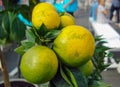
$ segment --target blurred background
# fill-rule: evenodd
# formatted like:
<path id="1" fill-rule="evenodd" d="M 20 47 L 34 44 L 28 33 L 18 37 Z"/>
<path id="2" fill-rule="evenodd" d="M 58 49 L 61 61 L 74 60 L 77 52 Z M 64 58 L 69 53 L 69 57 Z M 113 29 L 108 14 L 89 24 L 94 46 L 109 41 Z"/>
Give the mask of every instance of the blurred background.
<path id="1" fill-rule="evenodd" d="M 91 17 L 95 17 L 94 15 L 90 15 L 91 13 L 92 8 L 95 3 L 99 1 L 96 0 L 78 0 L 78 9 L 74 12 L 73 16 L 75 17 L 77 25 L 81 25 L 85 27 L 92 32 L 92 33 L 94 36 L 96 32 L 94 30 L 90 20 Z M 10 78 L 16 78 L 20 77 L 19 69 L 18 64 L 19 66 L 20 57 L 21 56 L 16 53 L 15 52 L 14 50 L 17 46 L 18 48 L 18 43 L 14 42 L 11 44 L 9 44 L 5 46 L 3 50 L 3 54 L 5 59 Z M 114 66 L 107 69 L 101 73 L 104 81 L 111 84 L 112 86 L 113 87 L 119 87 L 120 85 L 120 71 L 119 73 L 120 68 L 118 68 L 120 65 L 119 66 L 120 54 L 120 48 L 117 48 L 117 50 L 113 50 L 110 52 L 112 52 L 114 56 L 113 55 L 113 60 L 112 62 L 109 58 L 108 62 L 112 63 L 113 65 Z M 106 17 L 109 21 L 108 25 L 109 24 L 120 36 L 120 22 L 117 22 L 118 18 L 117 20 L 117 14 L 116 9 L 113 13 L 113 16 L 111 20 L 110 21 L 111 8 L 112 4 L 112 0 L 105 0 L 105 7 L 107 12 Z M 32 6 L 39 2 L 48 2 L 52 4 L 56 4 L 57 3 L 59 9 L 59 4 L 63 3 L 65 1 L 63 0 L 32 0 L 11 0 L 11 2 L 15 2 L 11 4 L 13 4 L 17 2 L 18 5 L 24 5 L 29 7 L 25 9 L 29 9 L 29 11 L 32 11 L 32 8 L 29 8 L 30 2 L 34 1 L 33 2 Z M 27 25 L 31 25 L 30 22 L 31 19 L 27 16 L 29 15 L 30 16 L 28 10 L 25 10 L 23 15 L 25 21 L 22 22 L 26 23 Z M 4 10 L 5 9 L 2 0 L 0 0 L 0 11 Z M 3 80 L 1 74 L 0 72 L 0 80 Z M 119 13 L 120 13 L 120 9 L 119 8 Z M 120 16 L 120 14 L 119 14 L 118 16 Z M 26 21 L 27 19 L 27 22 L 24 22 Z M 118 43 L 117 43 L 118 45 L 120 44 Z M 61 11 L 63 11 L 62 9 Z M 96 21 L 95 19 L 94 21 Z M 106 30 L 105 32 L 107 32 Z M 25 14 L 26 13 L 28 14 Z M 120 38 L 119 39 L 120 41 Z"/>

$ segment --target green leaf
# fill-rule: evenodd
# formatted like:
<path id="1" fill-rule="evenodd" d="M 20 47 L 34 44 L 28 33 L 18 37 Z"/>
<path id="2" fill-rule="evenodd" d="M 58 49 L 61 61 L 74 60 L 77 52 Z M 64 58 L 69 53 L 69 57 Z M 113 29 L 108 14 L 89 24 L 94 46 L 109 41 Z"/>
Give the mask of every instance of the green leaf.
<path id="1" fill-rule="evenodd" d="M 95 42 L 103 40 L 105 38 L 102 38 L 102 35 L 99 35 L 94 37 L 95 41 Z"/>
<path id="2" fill-rule="evenodd" d="M 0 27 L 0 39 L 4 39 L 7 38 L 8 35 L 7 30 L 3 29 L 1 25 Z"/>
<path id="3" fill-rule="evenodd" d="M 68 87 L 72 87 L 68 85 L 70 84 L 67 84 L 67 83 L 62 77 L 59 72 L 59 70 L 56 75 L 50 82 L 50 86 L 48 87 Z"/>
<path id="4" fill-rule="evenodd" d="M 71 81 L 73 85 L 73 87 L 88 87 L 88 83 L 86 78 L 84 74 L 81 72 L 80 71 L 80 70 L 73 68 L 75 69 L 71 68 L 70 69 L 66 67 L 65 68 L 67 75 Z"/>
<path id="5" fill-rule="evenodd" d="M 61 31 L 59 30 L 52 30 L 48 32 L 47 32 L 44 37 L 44 38 L 48 40 L 52 40 L 52 39 L 56 38 Z"/>
<path id="6" fill-rule="evenodd" d="M 108 42 L 105 41 L 100 41 L 95 45 L 100 46 L 104 44 Z"/>
<path id="7" fill-rule="evenodd" d="M 79 87 L 75 78 L 72 72 L 66 67 L 65 68 L 65 69 L 69 78 L 71 81 L 73 85 L 73 87 Z"/>
<path id="8" fill-rule="evenodd" d="M 21 55 L 22 55 L 30 48 L 36 44 L 33 42 L 31 42 L 27 40 L 23 40 L 22 42 L 21 40 L 21 46 L 20 46 L 15 49 L 15 53 L 16 52 Z"/>
<path id="9" fill-rule="evenodd" d="M 30 48 L 36 44 L 27 40 L 22 40 L 24 41 L 21 41 L 22 47 L 23 45 L 26 49 Z"/>
<path id="10" fill-rule="evenodd" d="M 110 58 L 113 58 L 114 54 L 110 52 L 106 55 Z"/>
<path id="11" fill-rule="evenodd" d="M 9 34 L 10 30 L 10 23 L 9 19 L 8 12 L 6 12 L 3 14 L 2 21 L 2 28 L 8 32 Z"/>
<path id="12" fill-rule="evenodd" d="M 62 68 L 62 65 L 60 63 L 60 73 L 62 77 L 67 83 L 68 84 L 72 87 L 73 87 L 72 83 L 71 82 L 67 76 Z"/>
<path id="13" fill-rule="evenodd" d="M 13 15 L 16 17 L 13 19 L 12 20 L 10 23 L 10 37 L 11 41 L 15 41 L 19 43 L 19 42 L 25 38 L 25 34 L 26 26 L 19 20 L 17 16 Z"/>
<path id="14" fill-rule="evenodd" d="M 9 29 L 9 22 L 8 18 L 9 20 L 7 12 L 3 12 L 5 13 L 0 13 L 2 14 L 0 20 L 1 24 L 0 25 L 0 39 L 1 39 L 0 43 L 5 44 L 7 39 L 8 39 Z"/>
<path id="15" fill-rule="evenodd" d="M 43 37 L 48 31 L 45 25 L 43 23 L 39 29 L 35 29 L 37 30 L 40 37 Z"/>
<path id="16" fill-rule="evenodd" d="M 120 63 L 120 58 L 117 58 L 117 62 Z"/>
<path id="17" fill-rule="evenodd" d="M 103 69 L 102 72 L 104 70 L 112 64 L 108 63 L 103 65 Z"/>
<path id="18" fill-rule="evenodd" d="M 49 87 L 88 87 L 88 85 L 87 80 L 84 74 L 79 70 L 75 68 L 73 69 L 74 68 L 71 69 L 70 67 L 70 69 L 67 67 L 61 64 L 60 65 L 59 69 L 56 75 L 50 82 L 52 86 Z"/>
<path id="19" fill-rule="evenodd" d="M 27 30 L 26 31 L 26 37 L 28 41 L 35 43 L 36 36 L 34 34 L 31 30 L 31 29 Z"/>
<path id="20" fill-rule="evenodd" d="M 26 50 L 24 46 L 21 46 L 17 47 L 14 51 L 19 54 L 22 55 L 26 52 Z"/>
<path id="21" fill-rule="evenodd" d="M 10 26 L 11 24 L 10 28 L 11 27 L 13 22 L 17 16 L 18 15 L 13 12 L 8 11 L 9 21 L 10 19 Z"/>
<path id="22" fill-rule="evenodd" d="M 34 40 L 33 42 L 26 39 L 21 41 L 21 46 L 20 46 L 15 49 L 15 53 L 16 52 L 21 55 L 22 55 L 30 48 L 35 45 L 35 44 Z"/>
<path id="23" fill-rule="evenodd" d="M 66 13 L 64 12 L 60 12 L 59 15 L 62 16 Z"/>
<path id="24" fill-rule="evenodd" d="M 30 29 L 32 31 L 30 32 L 34 34 L 31 34 L 35 37 L 32 38 L 34 38 L 36 43 L 38 44 L 42 44 L 42 39 L 44 38 L 41 38 L 41 37 L 38 33 L 36 29 L 33 27 Z"/>

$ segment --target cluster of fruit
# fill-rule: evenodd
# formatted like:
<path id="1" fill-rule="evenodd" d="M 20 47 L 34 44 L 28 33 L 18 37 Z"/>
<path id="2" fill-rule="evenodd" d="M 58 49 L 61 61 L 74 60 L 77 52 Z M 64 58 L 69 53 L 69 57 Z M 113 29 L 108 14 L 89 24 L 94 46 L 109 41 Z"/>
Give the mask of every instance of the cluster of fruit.
<path id="1" fill-rule="evenodd" d="M 74 17 L 67 13 L 63 13 L 60 15 L 56 10 L 53 5 L 43 2 L 45 3 L 38 3 L 34 8 L 32 12 L 32 20 L 33 28 L 31 29 L 32 33 L 32 35 L 28 35 L 28 31 L 27 34 L 27 38 L 30 39 L 34 37 L 37 37 L 37 40 L 31 40 L 35 43 L 33 45 L 28 48 L 30 49 L 24 49 L 25 51 L 22 50 L 22 56 L 20 65 L 20 69 L 22 74 L 24 78 L 33 83 L 39 84 L 47 82 L 51 80 L 55 77 L 56 73 L 61 72 L 61 67 L 65 67 L 62 70 L 70 71 L 67 69 L 72 68 L 77 69 L 85 74 L 86 77 L 90 75 L 92 73 L 93 69 L 93 65 L 91 60 L 94 53 L 95 47 L 95 43 L 94 38 L 91 33 L 90 31 L 83 27 L 78 25 L 76 25 Z M 45 35 L 54 30 L 58 30 L 60 31 L 51 41 L 47 39 L 46 41 L 45 36 Z M 65 79 L 63 73 L 62 75 L 65 81 L 69 83 L 69 81 Z M 26 47 L 22 46 L 15 50 L 18 51 L 18 49 L 24 48 Z M 41 43 L 36 42 L 41 39 Z M 75 86 L 72 83 L 73 87 L 78 87 L 80 86 Z M 41 28 L 45 28 L 47 30 L 45 30 Z M 49 46 L 49 42 L 50 44 L 52 46 Z M 42 33 L 47 32 L 44 34 Z M 44 25 L 45 27 L 42 26 Z M 31 30 L 26 30 L 29 31 Z"/>

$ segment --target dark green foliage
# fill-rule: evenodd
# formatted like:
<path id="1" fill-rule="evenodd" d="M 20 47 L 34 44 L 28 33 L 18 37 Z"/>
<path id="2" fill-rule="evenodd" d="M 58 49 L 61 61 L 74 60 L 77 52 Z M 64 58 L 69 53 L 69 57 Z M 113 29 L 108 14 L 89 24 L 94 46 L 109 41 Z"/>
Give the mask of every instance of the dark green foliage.
<path id="1" fill-rule="evenodd" d="M 113 56 L 113 54 L 107 50 L 110 50 L 111 48 L 105 46 L 104 44 L 108 42 L 104 41 L 104 37 L 103 39 L 102 36 L 97 36 L 95 37 L 96 45 L 95 51 L 93 56 L 92 61 L 94 65 L 94 70 L 90 77 L 88 79 L 88 83 L 90 86 L 88 87 L 112 87 L 110 85 L 103 82 L 102 79 L 103 81 L 101 73 L 106 69 L 107 69 L 107 67 L 111 64 L 106 63 L 108 64 L 104 63 L 104 61 L 105 57 L 110 58 L 114 57 Z"/>
<path id="2" fill-rule="evenodd" d="M 5 11 L 7 12 L 4 12 L 2 18 L 0 28 L 1 33 L 0 31 L 0 36 L 1 44 L 5 44 L 14 42 L 18 42 L 18 43 L 22 40 L 23 40 L 25 36 L 25 32 L 26 26 L 18 19 L 17 14 L 9 11 Z"/>
<path id="3" fill-rule="evenodd" d="M 56 75 L 50 82 L 50 87 L 88 87 L 87 79 L 82 72 L 79 72 L 81 71 L 75 68 L 69 68 L 65 66 L 63 66 L 61 65 L 59 70 L 58 71 Z"/>

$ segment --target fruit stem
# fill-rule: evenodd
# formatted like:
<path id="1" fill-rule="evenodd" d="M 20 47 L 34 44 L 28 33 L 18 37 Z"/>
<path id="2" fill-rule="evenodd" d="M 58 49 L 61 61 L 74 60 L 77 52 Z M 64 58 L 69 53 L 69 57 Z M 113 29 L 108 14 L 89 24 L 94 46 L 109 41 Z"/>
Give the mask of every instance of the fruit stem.
<path id="1" fill-rule="evenodd" d="M 11 85 L 9 81 L 9 77 L 5 63 L 1 49 L 0 50 L 0 69 L 2 72 L 4 83 L 5 86 L 3 87 L 11 87 Z"/>

